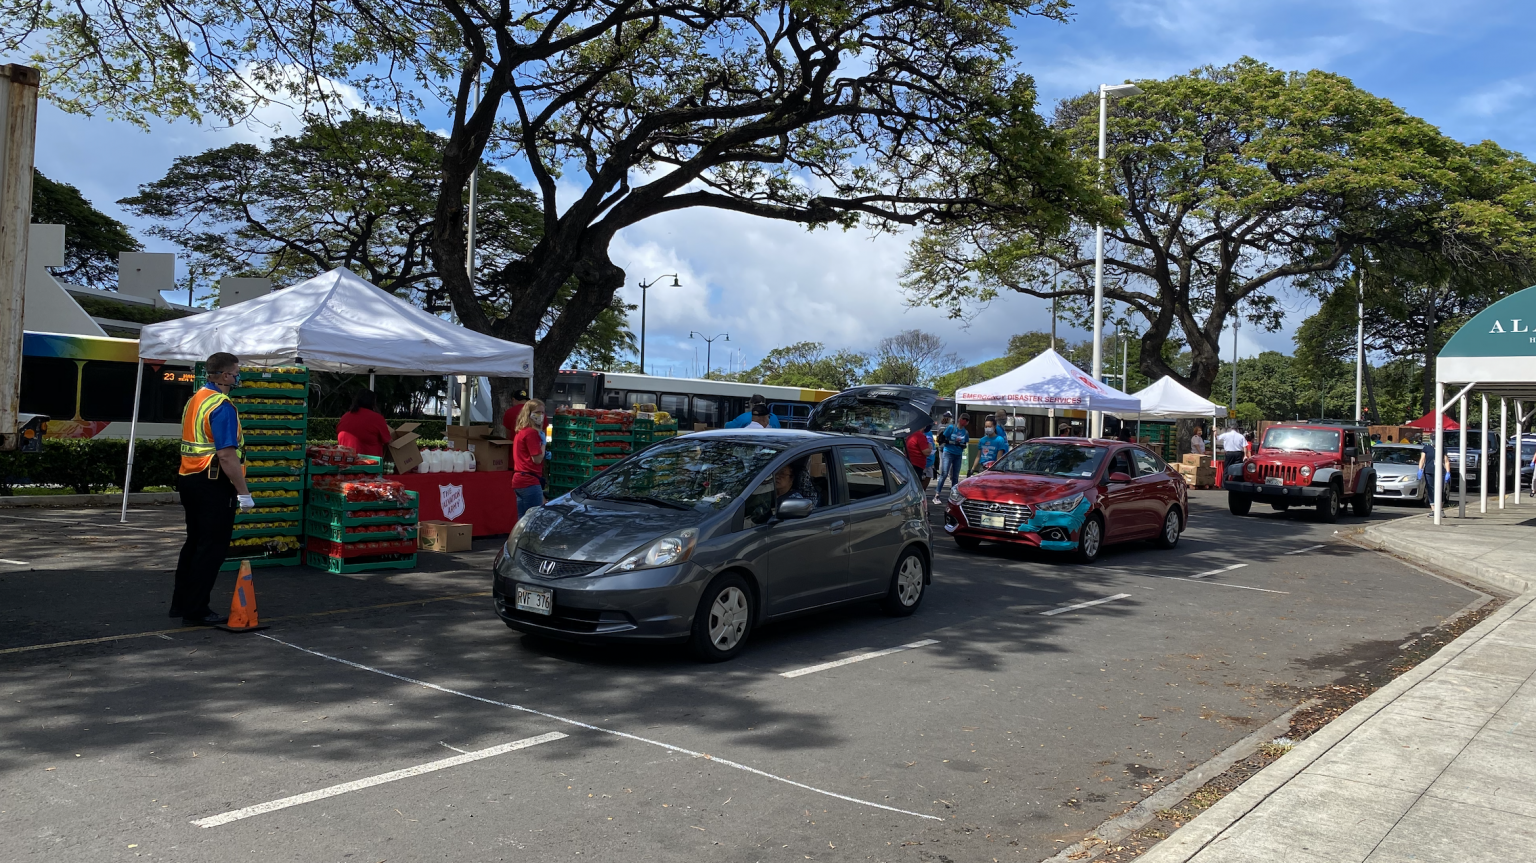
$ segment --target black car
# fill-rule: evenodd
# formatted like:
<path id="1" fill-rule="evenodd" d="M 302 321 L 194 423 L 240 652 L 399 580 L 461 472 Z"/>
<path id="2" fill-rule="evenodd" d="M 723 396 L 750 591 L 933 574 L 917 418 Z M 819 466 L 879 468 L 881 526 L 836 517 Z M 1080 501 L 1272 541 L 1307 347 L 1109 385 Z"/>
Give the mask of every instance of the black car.
<path id="1" fill-rule="evenodd" d="M 812 410 L 807 425 L 808 430 L 865 436 L 879 439 L 899 448 L 910 433 L 921 430 L 929 423 L 939 395 L 936 390 L 908 385 L 878 385 L 849 388 L 819 403 Z"/>
<path id="2" fill-rule="evenodd" d="M 1480 429 L 1468 428 L 1467 435 L 1466 487 L 1470 490 L 1479 489 L 1482 470 L 1482 461 L 1486 454 L 1491 460 L 1487 465 L 1488 477 L 1491 490 L 1496 491 L 1498 487 L 1499 453 L 1499 436 L 1492 431 L 1485 435 Z M 1460 487 L 1460 431 L 1444 431 L 1444 447 L 1446 456 L 1450 463 L 1451 475 L 1450 487 L 1454 490 Z M 1512 488 L 1519 474 L 1517 449 L 1508 443 L 1506 459 L 1507 488 Z"/>
<path id="3" fill-rule="evenodd" d="M 493 602 L 506 625 L 521 632 L 587 642 L 687 643 L 698 658 L 718 662 L 738 654 L 755 626 L 774 619 L 834 605 L 879 599 L 891 615 L 909 615 L 917 609 L 931 580 L 931 532 L 918 479 L 905 459 L 889 448 L 864 438 L 793 430 L 734 430 L 696 433 L 657 443 L 632 455 L 563 496 L 529 512 L 517 524 L 493 567 Z"/>

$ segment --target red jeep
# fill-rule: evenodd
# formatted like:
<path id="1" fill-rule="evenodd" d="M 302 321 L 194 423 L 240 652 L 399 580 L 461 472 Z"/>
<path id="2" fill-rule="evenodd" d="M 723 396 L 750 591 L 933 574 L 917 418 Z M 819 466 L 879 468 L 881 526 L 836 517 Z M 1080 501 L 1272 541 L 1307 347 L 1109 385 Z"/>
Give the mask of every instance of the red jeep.
<path id="1" fill-rule="evenodd" d="M 1304 423 L 1277 424 L 1266 429 L 1258 450 L 1242 464 L 1240 473 L 1235 467 L 1224 477 L 1224 486 L 1229 492 L 1229 510 L 1236 515 L 1247 515 L 1255 499 L 1267 501 L 1276 511 L 1285 511 L 1293 505 L 1314 505 L 1321 520 L 1335 522 L 1346 500 L 1358 516 L 1370 515 L 1376 481 L 1367 426 L 1315 420 Z"/>

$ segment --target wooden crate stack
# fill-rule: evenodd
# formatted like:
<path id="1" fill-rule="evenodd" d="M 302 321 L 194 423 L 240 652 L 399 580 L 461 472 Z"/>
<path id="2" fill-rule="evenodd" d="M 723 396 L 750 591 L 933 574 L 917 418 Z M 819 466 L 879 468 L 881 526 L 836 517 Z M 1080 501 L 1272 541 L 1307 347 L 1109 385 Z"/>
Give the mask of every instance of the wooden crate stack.
<path id="1" fill-rule="evenodd" d="M 304 454 L 307 424 L 308 369 L 296 366 L 277 367 L 241 367 L 241 385 L 228 393 L 239 413 L 245 440 L 245 469 L 247 485 L 258 506 L 253 510 L 237 512 L 229 554 L 220 569 L 237 570 L 243 560 L 255 567 L 300 564 L 303 527 Z M 207 377 L 201 363 L 197 370 L 197 384 L 200 388 Z"/>
<path id="2" fill-rule="evenodd" d="M 1177 468 L 1190 486 L 1197 489 L 1209 489 L 1214 487 L 1215 481 L 1215 469 L 1212 465 L 1211 456 L 1196 454 L 1186 454 Z"/>

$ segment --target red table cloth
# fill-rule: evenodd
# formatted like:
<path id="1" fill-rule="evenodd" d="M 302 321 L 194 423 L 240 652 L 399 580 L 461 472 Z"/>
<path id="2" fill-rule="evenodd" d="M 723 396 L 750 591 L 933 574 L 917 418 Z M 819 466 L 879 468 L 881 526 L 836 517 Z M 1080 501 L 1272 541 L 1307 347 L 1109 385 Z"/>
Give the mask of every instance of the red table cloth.
<path id="1" fill-rule="evenodd" d="M 415 473 L 391 475 L 386 478 L 398 481 L 408 490 L 417 492 L 419 496 L 419 517 L 421 521 L 435 520 L 471 524 L 473 537 L 508 535 L 516 521 L 516 499 L 511 483 L 513 473 L 509 471 L 474 471 L 455 473 Z M 442 504 L 447 486 L 458 486 L 462 491 L 465 511 L 456 518 L 450 519 L 443 514 Z"/>

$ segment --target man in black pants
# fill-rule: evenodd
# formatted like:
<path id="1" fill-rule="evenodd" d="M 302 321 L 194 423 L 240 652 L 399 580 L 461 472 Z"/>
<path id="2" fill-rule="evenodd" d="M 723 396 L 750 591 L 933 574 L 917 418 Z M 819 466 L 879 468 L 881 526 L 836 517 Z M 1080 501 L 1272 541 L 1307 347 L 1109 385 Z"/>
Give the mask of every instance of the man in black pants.
<path id="1" fill-rule="evenodd" d="M 236 407 L 226 394 L 239 383 L 239 365 L 236 356 L 220 352 L 209 357 L 205 364 L 208 382 L 191 397 L 184 411 L 178 491 L 186 514 L 188 536 L 179 556 L 169 617 L 181 617 L 185 625 L 216 625 L 228 619 L 214 613 L 210 606 L 211 592 L 220 568 L 227 556 L 236 509 L 251 509 L 255 504 L 245 482 L 243 466 L 243 436 Z"/>

